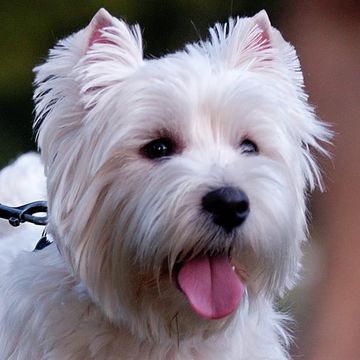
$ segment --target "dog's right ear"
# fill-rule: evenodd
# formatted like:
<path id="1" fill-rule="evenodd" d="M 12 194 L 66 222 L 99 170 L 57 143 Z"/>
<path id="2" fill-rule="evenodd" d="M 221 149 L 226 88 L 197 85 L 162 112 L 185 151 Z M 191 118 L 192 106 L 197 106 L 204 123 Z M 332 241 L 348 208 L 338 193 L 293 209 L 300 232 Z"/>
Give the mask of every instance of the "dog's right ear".
<path id="1" fill-rule="evenodd" d="M 87 47 L 91 48 L 94 43 L 107 43 L 111 41 L 106 41 L 102 35 L 104 29 L 115 25 L 115 21 L 111 15 L 102 7 L 95 15 L 88 26 L 88 33 L 89 37 Z"/>
<path id="2" fill-rule="evenodd" d="M 110 15 L 106 10 L 102 8 L 95 15 L 88 26 L 84 30 L 88 38 L 86 44 L 85 52 L 88 53 L 96 48 L 98 44 L 109 45 L 114 51 L 114 55 L 120 62 L 131 67 L 135 67 L 141 63 L 143 55 L 142 50 L 142 39 L 140 29 L 138 25 L 128 26 L 125 22 Z M 101 50 L 100 46 L 97 50 Z"/>
<path id="3" fill-rule="evenodd" d="M 129 26 L 124 22 L 112 16 L 104 9 L 100 9 L 85 30 L 87 38 L 85 42 L 86 46 L 84 55 L 80 60 L 75 69 L 81 88 L 82 100 L 86 102 L 86 106 L 92 106 L 91 96 L 95 97 L 109 86 L 121 81 L 134 71 L 139 67 L 143 60 L 142 39 L 139 25 Z"/>
<path id="4" fill-rule="evenodd" d="M 50 50 L 47 61 L 33 70 L 36 74 L 35 85 L 40 88 L 35 94 L 35 101 L 43 91 L 43 85 L 48 88 L 50 87 L 48 81 L 54 79 L 64 79 L 77 82 L 77 88 L 84 86 L 84 84 L 87 89 L 86 82 L 91 81 L 95 78 L 111 76 L 112 82 L 120 80 L 136 69 L 143 62 L 142 39 L 139 25 L 129 26 L 123 21 L 112 16 L 104 9 L 100 9 L 95 15 L 88 26 L 84 29 L 59 42 L 54 49 Z M 92 84 L 91 86 L 97 87 L 101 84 Z"/>
<path id="5" fill-rule="evenodd" d="M 42 151 L 44 163 L 48 163 L 45 157 L 54 158 L 60 145 L 64 142 L 72 140 L 80 126 L 86 111 L 97 103 L 100 97 L 115 85 L 120 83 L 134 72 L 143 63 L 142 41 L 140 29 L 137 25 L 129 26 L 123 21 L 111 16 L 105 9 L 100 9 L 87 27 L 61 41 L 50 51 L 46 62 L 33 69 L 36 75 L 34 96 L 35 106 L 35 120 L 34 127 L 38 134 L 38 144 Z"/>

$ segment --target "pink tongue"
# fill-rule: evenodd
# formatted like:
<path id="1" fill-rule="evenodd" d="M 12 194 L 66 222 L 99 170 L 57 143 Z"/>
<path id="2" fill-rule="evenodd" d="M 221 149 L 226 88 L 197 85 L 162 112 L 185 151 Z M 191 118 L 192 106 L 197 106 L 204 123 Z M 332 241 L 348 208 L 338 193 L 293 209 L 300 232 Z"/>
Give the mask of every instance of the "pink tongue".
<path id="1" fill-rule="evenodd" d="M 217 319 L 225 317 L 234 311 L 238 306 L 244 292 L 244 286 L 238 276 L 234 272 L 227 256 L 207 256 L 199 256 L 185 263 L 180 270 L 178 276 L 178 284 L 187 297 L 194 311 L 199 315 L 206 319 Z"/>

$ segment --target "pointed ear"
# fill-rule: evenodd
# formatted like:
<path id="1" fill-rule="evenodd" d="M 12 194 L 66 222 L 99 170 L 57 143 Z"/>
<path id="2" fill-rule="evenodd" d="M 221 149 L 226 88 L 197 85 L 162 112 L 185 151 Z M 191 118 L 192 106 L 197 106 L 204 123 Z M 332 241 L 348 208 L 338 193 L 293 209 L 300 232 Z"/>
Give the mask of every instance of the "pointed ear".
<path id="1" fill-rule="evenodd" d="M 229 68 L 234 68 L 243 67 L 248 69 L 252 69 L 263 65 L 268 66 L 271 61 L 274 57 L 274 53 L 273 34 L 275 30 L 271 25 L 267 13 L 263 10 L 251 18 L 230 18 L 228 23 L 224 25 L 216 24 L 215 27 L 210 29 L 210 41 L 202 44 L 202 46 L 208 49 L 207 51 L 223 63 Z"/>
<path id="2" fill-rule="evenodd" d="M 87 46 L 85 50 L 87 54 L 94 52 L 100 57 L 94 60 L 101 60 L 102 58 L 109 59 L 112 50 L 114 59 L 118 60 L 123 64 L 135 67 L 141 63 L 143 57 L 141 32 L 138 25 L 128 26 L 125 22 L 110 15 L 106 10 L 102 8 L 95 15 L 88 26 L 85 30 L 88 38 L 87 42 Z M 108 55 L 103 58 L 101 55 L 101 49 Z"/>
<path id="3" fill-rule="evenodd" d="M 258 27 L 260 30 L 260 32 L 258 36 L 258 43 L 260 46 L 267 47 L 271 47 L 271 39 L 272 27 L 268 16 L 265 10 L 262 10 L 259 12 L 252 18 L 254 22 Z"/>
<path id="4" fill-rule="evenodd" d="M 82 114 L 90 107 L 96 104 L 103 93 L 113 88 L 113 86 L 119 84 L 139 67 L 143 60 L 141 32 L 139 26 L 129 26 L 123 21 L 113 17 L 105 10 L 100 9 L 87 27 L 61 41 L 50 51 L 46 62 L 35 68 L 35 90 L 34 95 L 36 116 L 34 126 L 35 130 L 38 130 L 38 143 L 45 156 L 54 156 L 56 149 L 63 140 L 70 139 L 69 132 L 75 133 L 81 124 Z"/>
<path id="5" fill-rule="evenodd" d="M 142 39 L 140 29 L 138 25 L 129 27 L 125 22 L 113 17 L 105 9 L 100 9 L 86 29 L 88 39 L 84 57 L 80 61 L 76 69 L 81 87 L 81 94 L 85 96 L 84 101 L 90 107 L 96 98 L 86 99 L 86 95 L 98 93 L 108 87 L 121 81 L 136 69 L 143 62 Z"/>
<path id="6" fill-rule="evenodd" d="M 95 43 L 106 43 L 106 41 L 102 36 L 102 29 L 107 28 L 114 25 L 115 22 L 112 16 L 103 8 L 101 8 L 95 15 L 91 21 L 88 27 L 89 31 L 89 35 L 90 35 L 88 43 L 88 50 Z"/>
<path id="7" fill-rule="evenodd" d="M 274 58 L 273 54 L 275 46 L 273 42 L 273 34 L 274 30 L 271 25 L 270 21 L 267 14 L 265 10 L 261 10 L 261 11 L 251 18 L 248 19 L 248 27 L 247 31 L 244 35 L 244 41 L 246 45 L 244 46 L 243 53 L 239 54 L 240 60 L 243 56 L 244 60 L 248 55 L 257 61 L 253 61 L 253 67 L 266 67 Z M 240 18 L 236 26 L 239 26 Z"/>
<path id="8" fill-rule="evenodd" d="M 250 18 L 230 18 L 228 23 L 224 25 L 216 24 L 215 27 L 210 29 L 210 41 L 201 44 L 214 60 L 219 62 L 226 67 L 232 69 L 236 68 L 248 70 L 265 71 L 271 71 L 278 74 L 282 73 L 291 78 L 300 90 L 303 85 L 299 62 L 294 48 L 288 43 L 283 38 L 279 31 L 272 26 L 265 10 L 262 10 L 254 16 Z"/>

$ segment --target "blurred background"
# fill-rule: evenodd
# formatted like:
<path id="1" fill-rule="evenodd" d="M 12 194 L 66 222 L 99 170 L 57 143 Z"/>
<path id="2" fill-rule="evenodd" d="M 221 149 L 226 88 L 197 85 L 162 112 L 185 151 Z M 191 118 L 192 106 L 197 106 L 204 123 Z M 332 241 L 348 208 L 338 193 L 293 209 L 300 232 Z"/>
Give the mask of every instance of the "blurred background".
<path id="1" fill-rule="evenodd" d="M 331 125 L 336 134 L 333 146 L 328 149 L 334 154 L 332 160 L 322 159 L 327 190 L 326 194 L 315 194 L 312 204 L 311 243 L 304 248 L 305 260 L 303 279 L 298 288 L 293 291 L 281 306 L 296 314 L 297 324 L 294 330 L 295 340 L 292 353 L 295 359 L 330 360 L 360 360 L 360 225 L 360 213 L 358 209 L 360 189 L 360 3 L 356 0 L 315 0 L 311 1 L 271 0 L 264 1 L 252 0 L 109 0 L 105 1 L 89 0 L 70 1 L 66 0 L 2 1 L 0 8 L 0 163 L 2 167 L 19 154 L 35 148 L 32 132 L 33 109 L 32 96 L 33 67 L 44 60 L 50 47 L 58 40 L 85 26 L 100 7 L 104 7 L 115 16 L 124 18 L 128 23 L 139 23 L 143 30 L 146 56 L 158 56 L 182 47 L 184 43 L 206 37 L 208 27 L 218 21 L 223 22 L 230 16 L 251 16 L 263 8 L 267 11 L 273 25 L 281 30 L 285 38 L 295 45 L 301 61 L 311 102 L 315 107 L 319 116 Z"/>

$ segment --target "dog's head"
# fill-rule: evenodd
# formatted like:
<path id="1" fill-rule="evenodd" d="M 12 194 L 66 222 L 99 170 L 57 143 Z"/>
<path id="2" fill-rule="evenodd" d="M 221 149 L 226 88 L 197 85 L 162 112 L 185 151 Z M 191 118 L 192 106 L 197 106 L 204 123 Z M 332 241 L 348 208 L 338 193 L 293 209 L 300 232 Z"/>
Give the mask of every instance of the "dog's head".
<path id="1" fill-rule="evenodd" d="M 270 24 L 264 10 L 252 18 L 232 19 L 224 26 L 218 24 L 210 30 L 210 40 L 186 46 L 185 50 L 157 59 L 144 60 L 140 30 L 112 17 L 101 9 L 85 29 L 60 42 L 50 53 L 48 61 L 36 69 L 36 125 L 39 129 L 38 138 L 48 178 L 50 217 L 49 227 L 63 255 L 77 277 L 86 285 L 92 298 L 114 323 L 125 323 L 140 336 L 161 337 L 165 331 L 171 336 L 175 319 L 178 332 L 189 335 L 214 331 L 228 323 L 234 314 L 262 298 L 275 296 L 292 286 L 298 272 L 302 241 L 306 238 L 306 216 L 305 195 L 319 180 L 319 172 L 308 148 L 322 150 L 317 141 L 328 139 L 329 132 L 315 117 L 304 92 L 302 76 L 295 51 Z"/>

